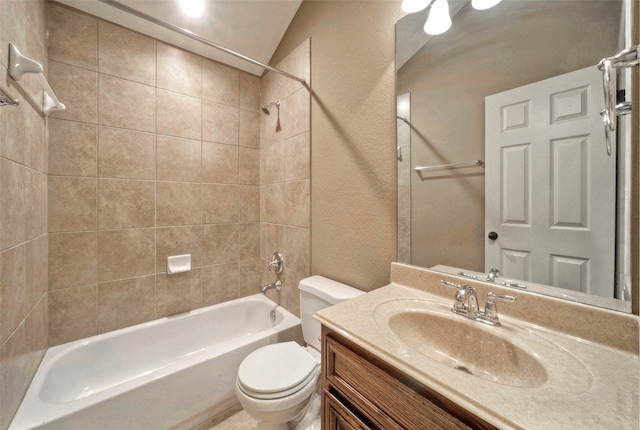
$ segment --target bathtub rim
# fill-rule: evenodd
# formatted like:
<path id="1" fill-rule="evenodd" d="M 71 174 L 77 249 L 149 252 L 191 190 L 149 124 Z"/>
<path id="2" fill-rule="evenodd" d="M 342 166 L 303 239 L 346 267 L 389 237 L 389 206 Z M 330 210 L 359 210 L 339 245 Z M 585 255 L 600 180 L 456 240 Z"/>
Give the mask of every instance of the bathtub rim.
<path id="1" fill-rule="evenodd" d="M 219 311 L 238 303 L 252 301 L 263 302 L 282 315 L 282 320 L 277 324 L 252 336 L 245 336 L 221 343 L 219 346 L 238 348 L 251 342 L 270 337 L 284 331 L 292 329 L 301 324 L 301 320 L 289 311 L 266 296 L 260 293 L 216 304 L 157 319 L 65 343 L 48 348 L 10 425 L 8 430 L 30 428 L 47 422 L 51 422 L 95 404 L 128 392 L 153 381 L 225 353 L 218 346 L 183 358 L 167 366 L 147 374 L 143 374 L 109 388 L 79 399 L 62 403 L 51 403 L 41 398 L 40 394 L 50 368 L 59 360 L 76 348 L 131 332 L 141 331 L 146 328 L 212 311 L 213 308 Z M 22 410 L 25 403 L 29 406 L 28 410 Z M 37 410 L 37 414 L 31 413 Z"/>

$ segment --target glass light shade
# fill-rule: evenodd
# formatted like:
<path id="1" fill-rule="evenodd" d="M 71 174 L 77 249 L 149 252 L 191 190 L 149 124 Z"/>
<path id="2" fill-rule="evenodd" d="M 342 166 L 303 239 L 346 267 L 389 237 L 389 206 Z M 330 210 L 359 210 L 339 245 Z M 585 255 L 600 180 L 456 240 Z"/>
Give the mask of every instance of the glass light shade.
<path id="1" fill-rule="evenodd" d="M 414 13 L 422 10 L 426 8 L 432 0 L 403 0 L 401 7 L 402 10 L 407 13 Z"/>
<path id="2" fill-rule="evenodd" d="M 503 0 L 472 0 L 471 3 L 473 8 L 477 10 L 483 10 L 488 9 L 496 5 L 502 1 Z"/>
<path id="3" fill-rule="evenodd" d="M 449 13 L 449 5 L 447 0 L 436 0 L 431 7 L 427 20 L 424 26 L 424 31 L 430 35 L 438 35 L 447 31 L 451 26 L 452 22 Z"/>
<path id="4" fill-rule="evenodd" d="M 179 0 L 180 7 L 184 14 L 192 18 L 199 18 L 204 15 L 205 9 L 204 0 Z"/>

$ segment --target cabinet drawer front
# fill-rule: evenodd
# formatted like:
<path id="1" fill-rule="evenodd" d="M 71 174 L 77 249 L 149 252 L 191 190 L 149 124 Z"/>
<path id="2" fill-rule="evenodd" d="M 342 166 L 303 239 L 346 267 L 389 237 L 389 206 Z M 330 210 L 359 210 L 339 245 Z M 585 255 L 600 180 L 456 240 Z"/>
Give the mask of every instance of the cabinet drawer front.
<path id="1" fill-rule="evenodd" d="M 366 351 L 353 352 L 354 346 L 346 347 L 332 337 L 325 336 L 325 377 L 332 386 L 366 417 L 379 424 L 381 428 L 388 429 L 470 429 L 470 427 L 443 408 L 443 404 L 422 387 L 409 381 L 402 381 L 371 362 L 373 357 L 364 358 Z"/>
<path id="2" fill-rule="evenodd" d="M 366 424 L 354 414 L 334 396 L 329 391 L 325 389 L 323 395 L 325 406 L 323 407 L 324 413 L 322 429 L 330 430 L 375 430 Z"/>

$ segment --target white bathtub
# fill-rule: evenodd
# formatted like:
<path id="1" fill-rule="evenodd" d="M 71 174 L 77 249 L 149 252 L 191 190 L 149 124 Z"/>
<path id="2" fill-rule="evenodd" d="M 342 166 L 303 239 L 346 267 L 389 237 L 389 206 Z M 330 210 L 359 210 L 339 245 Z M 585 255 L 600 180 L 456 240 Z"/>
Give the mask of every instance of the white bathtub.
<path id="1" fill-rule="evenodd" d="M 234 387 L 237 370 L 244 357 L 257 348 L 266 344 L 291 340 L 302 341 L 300 319 L 260 294 L 193 311 L 173 317 L 165 318 L 49 348 L 11 425 L 9 430 L 44 429 L 188 429 L 236 405 Z M 270 318 L 271 310 L 275 310 L 275 323 Z"/>

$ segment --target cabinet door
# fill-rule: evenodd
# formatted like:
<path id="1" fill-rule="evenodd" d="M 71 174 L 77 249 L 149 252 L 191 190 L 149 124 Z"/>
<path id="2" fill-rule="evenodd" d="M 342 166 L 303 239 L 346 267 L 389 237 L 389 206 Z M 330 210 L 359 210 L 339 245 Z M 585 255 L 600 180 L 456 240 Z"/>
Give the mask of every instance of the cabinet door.
<path id="1" fill-rule="evenodd" d="M 324 412 L 322 428 L 329 430 L 375 430 L 374 428 L 367 425 L 355 415 L 332 394 L 328 390 L 324 390 L 324 399 L 325 404 L 323 408 Z"/>

